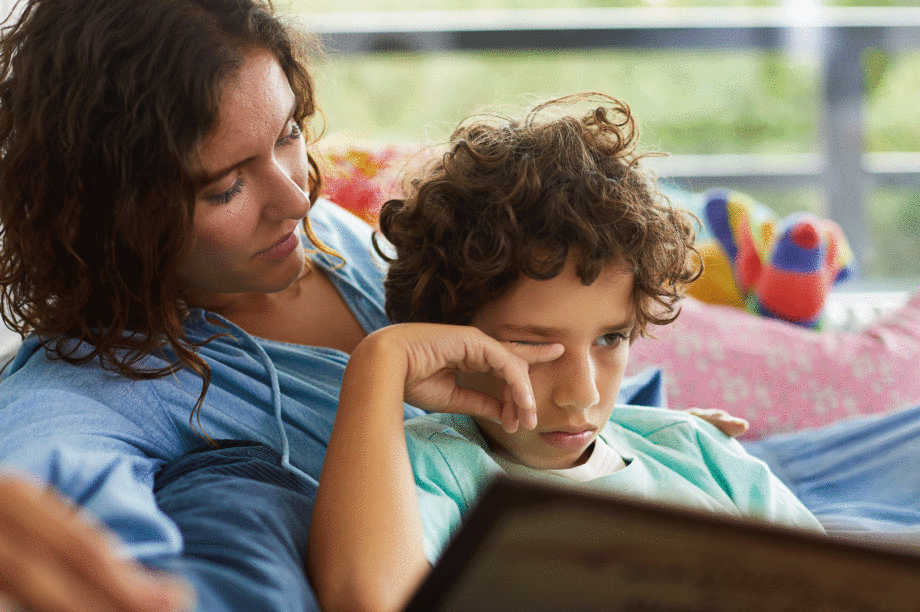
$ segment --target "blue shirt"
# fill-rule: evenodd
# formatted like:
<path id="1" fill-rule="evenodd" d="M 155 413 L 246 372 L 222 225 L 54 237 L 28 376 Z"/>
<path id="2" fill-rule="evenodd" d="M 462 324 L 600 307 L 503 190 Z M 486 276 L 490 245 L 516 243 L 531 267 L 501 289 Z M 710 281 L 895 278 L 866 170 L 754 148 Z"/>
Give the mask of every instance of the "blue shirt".
<path id="1" fill-rule="evenodd" d="M 152 491 L 154 475 L 165 464 L 206 442 L 190 417 L 202 386 L 201 378 L 189 370 L 151 381 L 133 381 L 103 369 L 96 360 L 79 366 L 49 359 L 33 336 L 24 342 L 0 387 L 0 464 L 9 469 L 23 470 L 52 485 L 104 522 L 122 538 L 131 554 L 145 561 L 177 555 L 182 551 L 182 539 L 174 523 L 157 508 Z M 190 339 L 197 342 L 223 333 L 200 349 L 200 356 L 211 366 L 211 382 L 200 413 L 200 428 L 214 439 L 238 439 L 262 442 L 279 453 L 287 467 L 312 484 L 318 479 L 337 404 L 338 394 L 348 355 L 335 349 L 290 344 L 253 337 L 229 322 L 203 310 L 193 310 L 185 326 Z M 383 281 L 385 266 L 372 251 L 370 226 L 339 207 L 320 200 L 310 212 L 310 222 L 317 236 L 343 256 L 343 261 L 317 252 L 309 255 L 315 264 L 325 271 L 367 333 L 389 324 L 383 309 Z M 151 356 L 144 365 L 153 368 L 165 365 L 166 360 Z M 416 416 L 422 411 L 406 406 L 407 415 Z"/>

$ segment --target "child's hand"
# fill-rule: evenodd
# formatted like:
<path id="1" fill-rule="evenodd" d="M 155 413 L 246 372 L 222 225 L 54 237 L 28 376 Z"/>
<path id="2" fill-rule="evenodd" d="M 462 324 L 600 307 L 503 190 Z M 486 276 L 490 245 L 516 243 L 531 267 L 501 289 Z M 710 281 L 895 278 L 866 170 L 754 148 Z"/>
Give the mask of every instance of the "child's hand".
<path id="1" fill-rule="evenodd" d="M 707 409 L 694 407 L 686 410 L 687 412 L 696 416 L 706 421 L 720 430 L 727 436 L 736 437 L 744 434 L 749 429 L 749 422 L 745 419 L 733 416 L 721 409 Z"/>
<path id="2" fill-rule="evenodd" d="M 524 345 L 499 342 L 474 327 L 425 324 L 405 324 L 386 328 L 389 334 L 397 334 L 406 357 L 405 396 L 409 403 L 430 411 L 458 413 L 484 417 L 501 423 L 507 432 L 514 432 L 520 424 L 531 430 L 536 426 L 536 408 L 528 373 L 529 364 L 550 361 L 560 357 L 564 349 L 560 344 Z M 486 394 L 456 385 L 457 372 L 489 372 L 507 383 L 503 400 L 496 399 Z"/>

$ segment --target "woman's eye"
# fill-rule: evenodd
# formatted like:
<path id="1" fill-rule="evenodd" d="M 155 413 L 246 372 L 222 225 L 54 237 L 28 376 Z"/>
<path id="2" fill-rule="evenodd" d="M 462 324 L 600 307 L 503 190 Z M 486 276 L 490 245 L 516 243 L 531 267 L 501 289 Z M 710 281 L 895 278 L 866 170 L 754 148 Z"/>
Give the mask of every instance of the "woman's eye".
<path id="1" fill-rule="evenodd" d="M 245 181 L 242 177 L 238 177 L 235 183 L 226 191 L 208 197 L 208 200 L 217 204 L 228 204 L 234 197 L 240 193 L 245 182 Z"/>
<path id="2" fill-rule="evenodd" d="M 302 136 L 302 131 L 299 125 L 295 122 L 296 123 L 292 123 L 291 130 L 284 136 L 278 141 L 278 145 L 283 146 L 291 143 L 298 139 Z"/>

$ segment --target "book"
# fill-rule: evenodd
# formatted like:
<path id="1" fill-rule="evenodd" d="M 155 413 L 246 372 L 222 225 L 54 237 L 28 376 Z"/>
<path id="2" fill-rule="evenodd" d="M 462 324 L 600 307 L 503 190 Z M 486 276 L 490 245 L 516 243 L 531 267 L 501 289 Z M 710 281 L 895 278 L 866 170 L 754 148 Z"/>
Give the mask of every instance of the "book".
<path id="1" fill-rule="evenodd" d="M 879 541 L 853 541 L 771 524 L 532 481 L 515 480 L 502 476 L 495 480 L 468 517 L 406 607 L 404 612 L 559 612 L 623 611 L 628 612 L 876 612 L 920 610 L 920 555 L 917 550 Z"/>

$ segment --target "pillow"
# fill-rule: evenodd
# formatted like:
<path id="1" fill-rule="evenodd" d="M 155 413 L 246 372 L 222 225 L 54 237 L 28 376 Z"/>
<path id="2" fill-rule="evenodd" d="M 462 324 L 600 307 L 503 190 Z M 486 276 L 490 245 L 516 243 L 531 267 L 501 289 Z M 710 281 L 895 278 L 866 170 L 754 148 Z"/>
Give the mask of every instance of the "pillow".
<path id="1" fill-rule="evenodd" d="M 653 365 L 662 368 L 669 407 L 679 409 L 694 407 L 721 408 L 750 422 L 751 426 L 745 438 L 754 439 L 778 433 L 822 426 L 852 416 L 885 412 L 920 402 L 920 290 L 914 292 L 903 306 L 883 316 L 860 331 L 817 331 L 730 307 L 705 303 L 688 296 L 676 321 L 668 326 L 650 328 L 651 337 L 639 338 L 632 345 L 627 374 L 633 374 Z"/>
<path id="2" fill-rule="evenodd" d="M 326 140 L 320 149 L 313 151 L 323 178 L 323 196 L 363 219 L 371 225 L 377 227 L 379 212 L 383 203 L 392 198 L 402 197 L 402 181 L 414 174 L 410 170 L 424 164 L 433 154 L 433 149 L 410 145 L 366 143 L 340 140 Z"/>
<path id="3" fill-rule="evenodd" d="M 623 404 L 661 408 L 667 408 L 664 380 L 660 367 L 650 367 L 633 375 L 624 377 L 621 383 L 618 395 L 617 404 Z"/>

